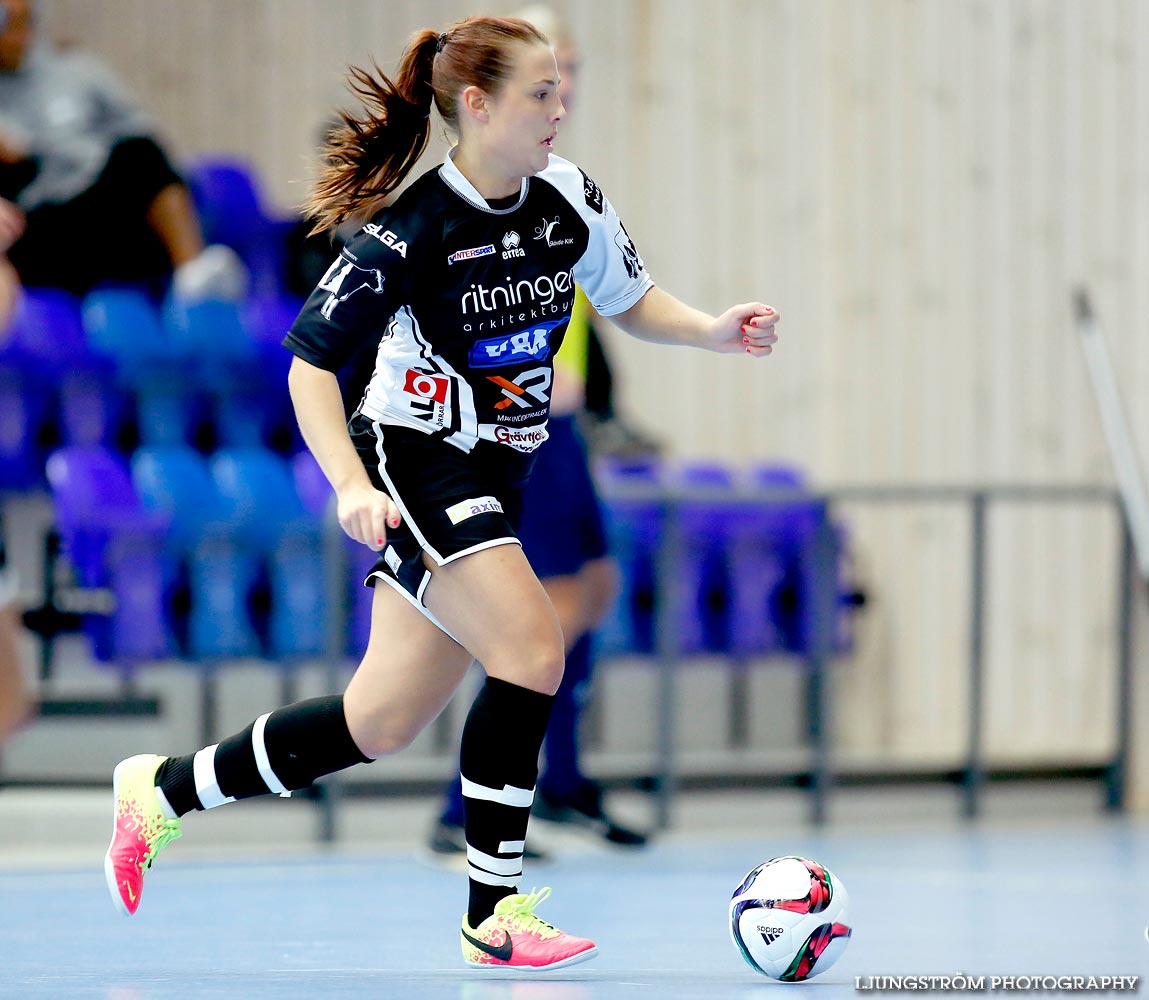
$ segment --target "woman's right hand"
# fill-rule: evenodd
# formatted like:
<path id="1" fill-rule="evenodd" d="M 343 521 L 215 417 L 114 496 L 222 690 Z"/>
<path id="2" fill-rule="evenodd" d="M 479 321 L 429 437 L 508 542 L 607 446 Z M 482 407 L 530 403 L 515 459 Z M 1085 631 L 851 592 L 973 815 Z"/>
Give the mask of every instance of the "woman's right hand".
<path id="1" fill-rule="evenodd" d="M 388 495 L 368 484 L 350 487 L 337 494 L 337 514 L 340 525 L 348 536 L 376 551 L 381 551 L 386 541 L 386 527 L 397 528 L 400 523 L 400 513 L 398 507 Z"/>

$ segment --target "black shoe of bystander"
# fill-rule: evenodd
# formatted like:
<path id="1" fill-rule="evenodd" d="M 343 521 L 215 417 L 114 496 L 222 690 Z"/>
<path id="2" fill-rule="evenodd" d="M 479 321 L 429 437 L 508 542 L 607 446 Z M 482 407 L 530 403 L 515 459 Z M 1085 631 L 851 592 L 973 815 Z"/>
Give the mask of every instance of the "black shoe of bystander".
<path id="1" fill-rule="evenodd" d="M 572 795 L 560 799 L 547 796 L 541 788 L 538 792 L 531 812 L 534 817 L 555 823 L 571 825 L 588 831 L 612 845 L 630 848 L 640 848 L 646 846 L 649 835 L 629 828 L 612 819 L 603 808 L 603 792 L 600 786 L 590 781 L 581 786 Z"/>

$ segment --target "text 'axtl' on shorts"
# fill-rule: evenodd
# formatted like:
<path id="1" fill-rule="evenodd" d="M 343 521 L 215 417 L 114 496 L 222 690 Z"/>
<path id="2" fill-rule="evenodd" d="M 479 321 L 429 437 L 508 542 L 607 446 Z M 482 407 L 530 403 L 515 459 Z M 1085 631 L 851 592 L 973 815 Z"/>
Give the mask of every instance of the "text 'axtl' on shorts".
<path id="1" fill-rule="evenodd" d="M 387 530 L 387 543 L 364 583 L 372 587 L 379 579 L 400 592 L 444 632 L 450 634 L 422 603 L 431 575 L 423 560 L 423 551 L 437 565 L 444 565 L 474 552 L 504 544 L 520 544 L 517 533 L 522 511 L 522 494 L 534 457 L 492 442 L 480 441 L 470 453 L 425 433 L 376 421 L 357 413 L 349 424 L 352 441 L 375 487 L 390 496 L 400 510 L 401 526 Z"/>

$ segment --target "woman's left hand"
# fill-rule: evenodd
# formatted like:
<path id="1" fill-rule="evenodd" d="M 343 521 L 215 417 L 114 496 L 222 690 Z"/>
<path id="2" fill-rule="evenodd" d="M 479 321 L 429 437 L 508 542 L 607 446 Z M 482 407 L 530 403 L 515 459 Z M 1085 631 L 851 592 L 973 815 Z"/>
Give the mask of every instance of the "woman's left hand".
<path id="1" fill-rule="evenodd" d="M 775 327 L 781 316 L 771 307 L 760 303 L 744 303 L 730 308 L 714 321 L 708 338 L 712 349 L 722 353 L 732 353 L 742 351 L 756 357 L 769 355 L 778 338 Z"/>

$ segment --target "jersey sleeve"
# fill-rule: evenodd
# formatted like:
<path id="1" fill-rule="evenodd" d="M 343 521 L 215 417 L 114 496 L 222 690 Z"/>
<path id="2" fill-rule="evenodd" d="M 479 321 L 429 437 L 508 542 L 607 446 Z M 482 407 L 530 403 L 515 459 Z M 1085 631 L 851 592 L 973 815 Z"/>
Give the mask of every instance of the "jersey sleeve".
<path id="1" fill-rule="evenodd" d="M 583 256 L 575 266 L 574 277 L 601 316 L 613 316 L 635 305 L 654 284 L 640 256 L 616 211 L 595 182 L 573 163 L 552 157 L 555 162 L 552 174 L 557 186 L 578 210 L 589 231 L 588 246 Z"/>
<path id="2" fill-rule="evenodd" d="M 322 369 L 337 372 L 367 343 L 377 343 L 382 339 L 388 321 L 403 303 L 408 270 L 407 259 L 410 249 L 406 240 L 387 225 L 386 220 L 370 223 L 347 243 L 307 300 L 282 344 L 303 360 Z"/>

